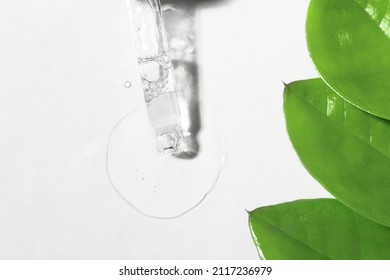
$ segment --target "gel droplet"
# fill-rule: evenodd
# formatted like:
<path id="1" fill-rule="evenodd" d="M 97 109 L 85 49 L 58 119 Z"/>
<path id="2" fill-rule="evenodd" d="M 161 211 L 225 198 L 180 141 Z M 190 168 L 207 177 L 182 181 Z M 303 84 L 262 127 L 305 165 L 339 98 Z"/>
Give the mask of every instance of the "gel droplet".
<path id="1" fill-rule="evenodd" d="M 122 119 L 113 130 L 110 137 L 107 150 L 107 173 L 111 183 L 120 196 L 139 212 L 149 217 L 166 219 L 178 217 L 193 209 L 200 204 L 211 191 L 217 182 L 220 173 L 226 162 L 226 148 L 224 139 L 216 124 L 207 117 L 203 122 L 203 128 L 199 135 L 200 150 L 195 157 L 182 157 L 175 155 L 163 155 L 156 150 L 156 137 L 147 117 L 146 108 L 142 107 Z M 167 146 L 174 144 L 176 138 L 171 135 L 164 135 L 164 141 Z M 121 143 L 118 147 L 117 143 Z"/>

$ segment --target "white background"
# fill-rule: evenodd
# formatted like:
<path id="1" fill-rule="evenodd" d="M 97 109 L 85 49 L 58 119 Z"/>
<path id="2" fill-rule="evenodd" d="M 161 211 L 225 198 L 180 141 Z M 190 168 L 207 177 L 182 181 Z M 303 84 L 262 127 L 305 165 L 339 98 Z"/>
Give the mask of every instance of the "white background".
<path id="1" fill-rule="evenodd" d="M 182 217 L 174 220 L 156 220 L 142 216 L 118 196 L 109 183 L 105 170 L 106 147 L 109 134 L 118 120 L 142 102 L 142 96 L 125 0 L 34 0 L 0 0 L 0 259 L 257 259 L 257 254 L 250 236 L 245 209 L 251 210 L 258 207 L 303 198 L 329 196 L 304 169 L 291 146 L 286 132 L 283 111 L 282 80 L 288 82 L 317 76 L 306 49 L 304 24 L 309 0 L 283 0 L 275 1 L 233 0 L 199 10 L 199 28 L 203 100 L 211 110 L 226 138 L 229 160 L 215 189 L 200 206 Z M 128 79 L 134 85 L 128 90 L 123 85 Z"/>

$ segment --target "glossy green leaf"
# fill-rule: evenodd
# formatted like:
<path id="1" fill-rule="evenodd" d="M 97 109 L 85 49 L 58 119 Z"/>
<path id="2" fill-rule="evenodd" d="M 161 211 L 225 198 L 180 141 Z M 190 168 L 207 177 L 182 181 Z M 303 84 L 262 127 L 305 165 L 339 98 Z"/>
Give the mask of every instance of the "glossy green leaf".
<path id="1" fill-rule="evenodd" d="M 311 0 L 308 12 L 306 28 L 308 48 L 311 56 L 320 74 L 327 84 L 343 97 L 360 108 L 383 118 L 390 119 L 390 0 Z"/>
<path id="2" fill-rule="evenodd" d="M 311 175 L 331 193 L 343 203 L 362 215 L 390 227 L 390 122 L 367 113 L 353 106 L 336 94 L 320 79 L 314 79 L 305 81 L 294 82 L 286 86 L 284 96 L 284 108 L 288 133 L 295 149 L 302 162 Z"/>
<path id="3" fill-rule="evenodd" d="M 332 199 L 317 199 L 296 201 L 273 206 L 263 207 L 251 212 L 249 216 L 249 223 L 253 239 L 261 258 L 270 259 L 299 260 L 326 259 L 332 259 L 336 260 L 349 259 L 355 260 L 362 259 L 390 259 L 390 228 L 375 223 L 355 213 L 336 200 Z"/>

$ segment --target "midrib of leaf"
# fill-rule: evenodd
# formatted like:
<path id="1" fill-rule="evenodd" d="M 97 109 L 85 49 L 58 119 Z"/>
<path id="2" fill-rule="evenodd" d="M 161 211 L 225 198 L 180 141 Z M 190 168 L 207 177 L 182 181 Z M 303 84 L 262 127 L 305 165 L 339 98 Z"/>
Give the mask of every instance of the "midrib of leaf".
<path id="1" fill-rule="evenodd" d="M 356 135 L 339 122 L 331 118 L 330 118 L 321 110 L 308 101 L 308 100 L 301 96 L 295 90 L 291 88 L 292 92 L 295 92 L 297 97 L 304 101 L 308 104 L 318 112 L 327 120 L 332 122 L 341 127 L 352 136 L 357 139 L 361 142 L 367 145 L 378 152 L 384 156 L 388 159 L 390 159 L 390 156 L 382 151 L 376 147 L 371 144 L 373 143 L 368 142 L 360 137 Z M 369 132 L 368 135 L 371 136 L 367 138 L 373 137 L 373 135 Z M 355 108 L 358 110 L 361 110 L 359 109 Z"/>

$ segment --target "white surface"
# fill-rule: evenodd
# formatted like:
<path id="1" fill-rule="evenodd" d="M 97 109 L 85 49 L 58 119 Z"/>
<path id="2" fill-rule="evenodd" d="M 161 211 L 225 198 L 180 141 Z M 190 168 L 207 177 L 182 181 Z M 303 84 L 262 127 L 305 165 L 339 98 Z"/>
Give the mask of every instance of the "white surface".
<path id="1" fill-rule="evenodd" d="M 308 0 L 294 1 L 271 1 L 233 0 L 200 11 L 200 45 L 204 102 L 219 123 L 228 143 L 229 161 L 215 189 L 199 207 L 179 219 L 169 220 L 156 220 L 142 216 L 119 197 L 110 185 L 105 172 L 105 153 L 109 134 L 116 122 L 142 100 L 125 1 L 59 0 L 14 1 L 2 0 L 0 4 L 0 236 L 0 259 L 256 259 L 257 255 L 248 230 L 246 209 L 302 198 L 330 196 L 308 174 L 301 165 L 288 139 L 282 108 L 282 80 L 288 82 L 317 76 L 306 50 L 304 24 Z M 129 89 L 123 86 L 127 79 L 134 85 Z"/>

